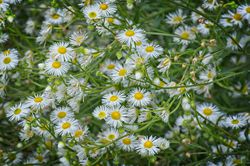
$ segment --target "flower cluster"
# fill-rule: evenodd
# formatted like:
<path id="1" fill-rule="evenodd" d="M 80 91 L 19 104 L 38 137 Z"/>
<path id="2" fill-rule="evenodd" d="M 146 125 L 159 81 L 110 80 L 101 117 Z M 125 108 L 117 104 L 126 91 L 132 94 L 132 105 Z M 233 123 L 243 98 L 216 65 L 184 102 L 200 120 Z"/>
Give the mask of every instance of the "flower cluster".
<path id="1" fill-rule="evenodd" d="M 249 100 L 250 84 L 249 80 L 250 4 L 236 1 L 225 2 L 216 0 L 186 1 L 163 0 L 155 1 L 145 1 L 130 0 L 126 2 L 118 0 L 83 0 L 42 1 L 0 0 L 0 108 L 1 128 L 0 141 L 5 145 L 0 147 L 0 162 L 4 165 L 152 165 L 184 165 L 188 163 L 194 165 L 245 165 L 249 164 L 250 116 L 249 112 L 250 105 Z"/>

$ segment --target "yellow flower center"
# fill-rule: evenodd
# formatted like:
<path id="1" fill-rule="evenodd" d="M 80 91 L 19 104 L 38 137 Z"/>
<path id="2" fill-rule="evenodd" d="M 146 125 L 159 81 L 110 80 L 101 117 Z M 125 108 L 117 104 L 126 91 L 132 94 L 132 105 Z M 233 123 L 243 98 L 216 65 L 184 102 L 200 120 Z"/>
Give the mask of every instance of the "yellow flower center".
<path id="1" fill-rule="evenodd" d="M 145 148 L 151 148 L 153 145 L 152 141 L 149 141 L 149 140 L 145 142 L 144 145 Z"/>
<path id="2" fill-rule="evenodd" d="M 110 23 L 114 23 L 114 19 L 110 17 L 108 19 L 107 17 L 107 22 Z"/>
<path id="3" fill-rule="evenodd" d="M 77 130 L 76 132 L 75 130 L 74 137 L 79 138 L 83 133 L 83 131 L 81 130 Z"/>
<path id="4" fill-rule="evenodd" d="M 183 34 L 180 35 L 181 38 L 186 40 L 189 39 L 189 32 L 185 31 L 181 33 Z"/>
<path id="5" fill-rule="evenodd" d="M 150 53 L 154 51 L 154 47 L 152 46 L 147 46 L 145 49 L 145 51 Z"/>
<path id="6" fill-rule="evenodd" d="M 61 54 L 65 54 L 67 52 L 67 48 L 63 46 L 62 46 L 58 48 L 58 52 Z"/>
<path id="7" fill-rule="evenodd" d="M 237 124 L 239 123 L 239 120 L 235 119 L 234 118 L 231 122 L 231 123 L 236 125 Z"/>
<path id="8" fill-rule="evenodd" d="M 3 2 L 3 0 L 0 0 L 0 4 L 4 3 Z"/>
<path id="9" fill-rule="evenodd" d="M 211 114 L 213 113 L 212 109 L 208 108 L 204 108 L 203 111 L 203 113 L 207 116 L 213 115 Z"/>
<path id="10" fill-rule="evenodd" d="M 67 129 L 71 127 L 71 123 L 70 122 L 66 122 L 62 124 L 62 129 L 65 129 L 63 130 Z"/>
<path id="11" fill-rule="evenodd" d="M 78 36 L 77 38 L 76 36 L 76 41 L 77 43 L 81 43 L 83 40 L 83 36 Z"/>
<path id="12" fill-rule="evenodd" d="M 111 70 L 115 68 L 115 65 L 114 64 L 111 64 L 107 65 L 107 67 L 110 71 Z"/>
<path id="13" fill-rule="evenodd" d="M 57 61 L 55 61 L 52 63 L 52 67 L 57 69 L 61 67 L 61 63 Z"/>
<path id="14" fill-rule="evenodd" d="M 10 50 L 6 50 L 4 51 L 3 52 L 4 55 L 9 55 L 10 54 Z"/>
<path id="15" fill-rule="evenodd" d="M 35 97 L 34 100 L 34 102 L 39 103 L 43 101 L 43 98 L 41 97 Z"/>
<path id="16" fill-rule="evenodd" d="M 66 116 L 66 112 L 59 112 L 57 115 L 57 117 L 62 119 L 63 118 Z"/>
<path id="17" fill-rule="evenodd" d="M 98 116 L 100 119 L 104 119 L 106 117 L 106 113 L 104 111 L 100 111 L 102 112 L 99 112 Z"/>
<path id="18" fill-rule="evenodd" d="M 114 102 L 114 101 L 118 100 L 118 96 L 111 96 L 110 99 L 110 101 Z"/>
<path id="19" fill-rule="evenodd" d="M 91 12 L 88 14 L 89 18 L 94 19 L 98 16 L 97 15 L 96 12 Z"/>
<path id="20" fill-rule="evenodd" d="M 208 72 L 207 76 L 209 79 L 213 78 L 213 73 L 212 72 Z"/>
<path id="21" fill-rule="evenodd" d="M 15 115 L 19 115 L 20 114 L 22 110 L 19 108 L 17 108 L 14 112 Z"/>
<path id="22" fill-rule="evenodd" d="M 245 7 L 247 8 L 245 9 L 247 13 L 250 13 L 250 6 L 247 6 L 249 7 Z"/>
<path id="23" fill-rule="evenodd" d="M 108 139 L 113 140 L 115 139 L 115 135 L 114 134 L 110 134 L 109 136 L 108 134 Z"/>
<path id="24" fill-rule="evenodd" d="M 53 20 L 54 19 L 58 19 L 60 16 L 60 15 L 56 13 L 52 15 Z"/>
<path id="25" fill-rule="evenodd" d="M 182 17 L 178 16 L 174 17 L 173 20 L 174 22 L 178 22 L 178 23 L 182 21 L 184 19 Z"/>
<path id="26" fill-rule="evenodd" d="M 125 138 L 122 140 L 123 144 L 128 145 L 132 144 L 131 143 L 131 139 L 129 138 Z"/>
<path id="27" fill-rule="evenodd" d="M 38 155 L 37 157 L 36 155 L 36 159 L 40 162 L 42 162 L 44 158 L 43 157 L 42 155 Z"/>
<path id="28" fill-rule="evenodd" d="M 100 9 L 104 10 L 108 9 L 108 5 L 104 3 L 102 4 L 100 4 Z"/>
<path id="29" fill-rule="evenodd" d="M 136 92 L 134 95 L 134 97 L 136 100 L 140 100 L 143 99 L 144 95 L 140 92 Z"/>
<path id="30" fill-rule="evenodd" d="M 167 66 L 169 64 L 170 60 L 171 59 L 167 58 L 163 61 L 163 66 Z"/>
<path id="31" fill-rule="evenodd" d="M 10 57 L 5 57 L 3 61 L 4 64 L 8 64 L 12 61 Z"/>
<path id="32" fill-rule="evenodd" d="M 123 77 L 124 76 L 126 75 L 127 71 L 126 69 L 122 68 L 121 70 L 120 68 L 118 75 Z"/>
<path id="33" fill-rule="evenodd" d="M 119 111 L 113 111 L 111 114 L 112 119 L 117 120 L 119 120 L 121 117 L 121 115 Z"/>
<path id="34" fill-rule="evenodd" d="M 125 35 L 129 37 L 131 37 L 135 35 L 135 32 L 133 30 L 129 30 L 125 32 Z"/>
<path id="35" fill-rule="evenodd" d="M 238 13 L 234 14 L 233 18 L 236 20 L 241 20 L 242 19 L 242 15 Z"/>

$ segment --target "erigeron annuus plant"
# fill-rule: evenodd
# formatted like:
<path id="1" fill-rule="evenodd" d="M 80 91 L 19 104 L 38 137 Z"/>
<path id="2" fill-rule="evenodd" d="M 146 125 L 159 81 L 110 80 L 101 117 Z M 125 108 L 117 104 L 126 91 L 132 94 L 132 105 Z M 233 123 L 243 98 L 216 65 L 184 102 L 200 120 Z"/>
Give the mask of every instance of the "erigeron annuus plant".
<path id="1" fill-rule="evenodd" d="M 87 0 L 83 1 L 67 0 L 40 1 L 0 0 L 1 24 L 0 41 L 1 45 L 0 62 L 1 129 L 0 140 L 0 164 L 5 165 L 231 165 L 249 165 L 249 144 L 249 50 L 250 3 L 245 2 L 231 1 L 203 0 L 194 2 L 165 0 L 153 1 Z"/>

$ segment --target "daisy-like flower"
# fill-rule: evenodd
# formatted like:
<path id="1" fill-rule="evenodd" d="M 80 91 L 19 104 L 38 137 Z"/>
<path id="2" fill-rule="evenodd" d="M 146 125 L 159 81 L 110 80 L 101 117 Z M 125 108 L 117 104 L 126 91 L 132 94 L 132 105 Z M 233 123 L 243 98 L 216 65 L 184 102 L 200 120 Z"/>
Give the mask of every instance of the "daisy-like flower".
<path id="1" fill-rule="evenodd" d="M 247 5 L 242 5 L 238 7 L 237 12 L 238 10 L 238 13 L 242 15 L 244 19 L 248 20 L 249 24 L 250 22 L 250 5 L 246 4 Z"/>
<path id="2" fill-rule="evenodd" d="M 197 111 L 205 118 L 213 122 L 216 122 L 219 117 L 222 114 L 219 112 L 219 108 L 218 110 L 217 106 L 214 105 L 209 103 L 205 103 L 203 104 L 199 104 L 197 107 Z"/>
<path id="3" fill-rule="evenodd" d="M 141 55 L 142 55 L 146 58 L 157 57 L 163 53 L 163 48 L 160 46 L 154 43 L 146 43 L 148 44 L 143 44 L 142 48 L 141 46 L 140 49 Z"/>
<path id="4" fill-rule="evenodd" d="M 52 9 L 54 8 L 47 10 L 45 13 L 45 18 L 47 21 L 48 22 L 52 24 L 61 24 L 65 22 L 65 18 L 66 16 L 65 12 L 61 9 Z"/>
<path id="5" fill-rule="evenodd" d="M 53 60 L 51 57 L 50 59 L 46 60 L 45 65 L 45 71 L 49 74 L 57 76 L 65 75 L 63 74 L 67 73 L 70 67 L 68 63 L 66 62 L 61 61 L 57 60 Z"/>
<path id="6" fill-rule="evenodd" d="M 18 105 L 14 105 L 16 106 L 11 107 L 7 113 L 7 117 L 12 121 L 19 121 L 21 118 L 26 117 L 29 112 L 29 109 L 24 105 L 20 104 Z"/>
<path id="7" fill-rule="evenodd" d="M 133 90 L 129 93 L 128 98 L 129 103 L 133 105 L 134 106 L 142 107 L 147 105 L 151 103 L 151 98 L 150 96 L 151 94 L 145 90 L 143 89 L 137 88 Z"/>
<path id="8" fill-rule="evenodd" d="M 102 12 L 99 7 L 100 6 L 94 5 L 89 5 L 91 6 L 87 6 L 83 11 L 85 18 L 89 20 L 93 20 L 100 19 L 101 17 L 101 12 Z"/>
<path id="9" fill-rule="evenodd" d="M 9 5 L 6 0 L 1 0 L 0 3 L 0 11 L 4 12 L 8 10 L 9 6 Z"/>
<path id="10" fill-rule="evenodd" d="M 175 30 L 175 34 L 179 36 L 178 37 L 174 37 L 174 41 L 181 44 L 186 45 L 188 45 L 191 41 L 195 39 L 195 35 L 192 31 L 191 28 L 184 26 L 186 27 L 180 27 Z"/>
<path id="11" fill-rule="evenodd" d="M 85 137 L 88 131 L 88 127 L 86 126 L 83 128 L 79 126 L 73 133 L 72 135 L 75 139 L 76 140 L 78 141 L 83 139 L 84 137 L 84 135 Z"/>
<path id="12" fill-rule="evenodd" d="M 159 69 L 159 73 L 160 72 L 164 73 L 165 72 L 170 68 L 171 64 L 171 60 L 167 55 L 163 58 L 161 58 L 158 60 L 159 64 L 157 67 Z"/>
<path id="13" fill-rule="evenodd" d="M 117 35 L 117 39 L 122 43 L 124 43 L 128 45 L 129 46 L 133 45 L 137 42 L 144 40 L 145 36 L 143 33 L 143 30 L 134 28 L 132 29 L 127 29 L 122 31 Z"/>
<path id="14" fill-rule="evenodd" d="M 74 52 L 72 48 L 70 46 L 69 48 L 69 43 L 63 42 L 59 42 L 54 44 L 49 48 L 49 55 L 53 58 L 57 59 L 61 61 L 69 61 L 73 58 Z"/>
<path id="15" fill-rule="evenodd" d="M 197 28 L 200 33 L 205 36 L 209 34 L 210 32 L 210 28 L 214 25 L 210 22 L 208 21 L 203 22 L 205 23 L 200 23 Z"/>
<path id="16" fill-rule="evenodd" d="M 236 12 L 237 13 L 234 13 L 230 11 L 228 11 L 229 13 L 229 15 L 225 15 L 230 19 L 231 19 L 231 23 L 234 25 L 239 25 L 237 26 L 242 27 L 243 23 L 242 24 L 243 17 L 240 13 Z"/>
<path id="17" fill-rule="evenodd" d="M 77 128 L 77 126 L 79 126 L 77 121 L 73 119 L 70 119 L 63 121 L 57 124 L 56 128 L 55 130 L 56 134 L 64 136 L 65 135 L 69 134 L 73 134 L 73 133 Z"/>
<path id="18" fill-rule="evenodd" d="M 157 146 L 157 140 L 156 138 L 152 136 L 148 137 L 145 136 L 145 137 L 139 139 L 138 144 L 136 148 L 137 152 L 141 154 L 143 156 L 152 156 L 158 153 L 159 152 L 159 148 Z"/>
<path id="19" fill-rule="evenodd" d="M 148 58 L 146 58 L 140 55 L 134 54 L 131 55 L 131 56 L 126 59 L 126 66 L 130 66 L 131 69 L 138 68 L 136 67 L 141 67 L 141 66 L 146 64 L 148 60 Z"/>
<path id="20" fill-rule="evenodd" d="M 98 119 L 101 120 L 107 118 L 108 114 L 108 108 L 105 106 L 100 106 L 96 108 L 95 109 L 93 113 L 93 116 Z"/>
<path id="21" fill-rule="evenodd" d="M 119 105 L 125 101 L 126 95 L 125 97 L 124 93 L 117 91 L 116 92 L 112 92 L 107 94 L 103 96 L 102 102 L 104 105 L 111 106 L 115 106 Z"/>
<path id="22" fill-rule="evenodd" d="M 231 49 L 234 50 L 238 50 L 239 48 L 239 46 L 243 48 L 250 39 L 250 37 L 248 36 L 243 36 L 239 39 L 238 40 L 237 35 L 238 34 L 234 33 L 232 34 L 232 38 L 228 37 L 227 39 L 227 43 L 226 47 Z"/>
<path id="23" fill-rule="evenodd" d="M 102 1 L 97 4 L 97 5 L 99 8 L 101 12 L 101 15 L 105 17 L 106 17 L 115 13 L 117 9 L 116 10 L 116 6 L 108 1 Z"/>
<path id="24" fill-rule="evenodd" d="M 117 142 L 119 143 L 117 143 L 119 147 L 125 151 L 133 151 L 135 148 L 137 143 L 136 138 L 134 135 L 131 135 L 124 137 Z M 126 134 L 125 132 L 124 136 Z"/>
<path id="25" fill-rule="evenodd" d="M 27 106 L 31 107 L 33 109 L 42 109 L 49 105 L 50 104 L 50 100 L 44 97 L 44 95 L 36 95 L 32 97 L 29 97 L 27 101 L 27 103 L 26 101 Z"/>
<path id="26" fill-rule="evenodd" d="M 74 116 L 75 115 L 71 112 L 69 107 L 60 107 L 56 109 L 51 113 L 51 117 L 50 115 L 52 121 L 56 123 L 60 121 L 62 121 L 73 118 Z"/>
<path id="27" fill-rule="evenodd" d="M 216 76 L 216 72 L 215 68 L 211 67 L 208 68 L 208 69 L 200 73 L 199 77 L 201 80 L 208 81 L 208 82 L 213 81 L 213 80 Z"/>
<path id="28" fill-rule="evenodd" d="M 243 126 L 247 125 L 247 120 L 248 120 L 246 116 L 242 115 L 236 115 L 232 116 L 228 116 L 225 120 L 225 122 L 224 126 L 236 129 L 238 128 L 245 127 Z"/>
<path id="29" fill-rule="evenodd" d="M 107 73 L 111 73 L 113 70 L 114 72 L 114 70 L 118 63 L 116 61 L 112 61 L 109 59 L 108 59 L 104 61 L 104 64 L 102 64 L 101 69 L 101 71 Z"/>
<path id="30" fill-rule="evenodd" d="M 130 73 L 129 67 L 120 65 L 119 63 L 111 73 L 112 80 L 116 82 L 124 81 L 126 78 Z"/>
<path id="31" fill-rule="evenodd" d="M 224 14 L 221 16 L 220 23 L 221 25 L 225 27 L 232 27 L 233 26 L 232 22 L 232 18 L 227 15 L 229 14 Z"/>
<path id="32" fill-rule="evenodd" d="M 122 126 L 122 122 L 127 122 L 128 120 L 128 114 L 126 108 L 122 106 L 121 107 L 117 106 L 118 107 L 114 107 L 108 110 L 108 116 L 105 120 L 107 124 L 116 128 Z"/>
<path id="33" fill-rule="evenodd" d="M 168 148 L 169 148 L 170 143 L 169 142 L 169 141 L 164 138 L 158 138 L 156 144 L 160 149 L 164 150 Z"/>
<path id="34" fill-rule="evenodd" d="M 13 69 L 14 68 L 18 65 L 18 52 L 14 49 L 11 49 L 7 50 L 0 54 L 0 71 L 4 71 Z"/>
<path id="35" fill-rule="evenodd" d="M 209 10 L 213 10 L 218 7 L 219 4 L 218 4 L 217 0 L 203 0 L 203 2 L 202 7 L 208 9 Z"/>
<path id="36" fill-rule="evenodd" d="M 78 32 L 74 32 L 70 37 L 70 44 L 77 46 L 80 46 L 87 38 L 87 34 L 81 31 L 76 31 Z"/>
<path id="37" fill-rule="evenodd" d="M 177 25 L 183 23 L 185 21 L 186 17 L 187 16 L 183 15 L 183 11 L 180 9 L 179 8 L 176 12 L 168 14 L 166 18 L 166 22 L 170 24 L 171 25 Z"/>
<path id="38" fill-rule="evenodd" d="M 119 133 L 116 129 L 110 128 L 112 129 L 109 129 L 105 131 L 102 133 L 101 134 L 99 142 L 100 140 L 100 142 L 106 144 L 114 141 L 119 137 Z"/>

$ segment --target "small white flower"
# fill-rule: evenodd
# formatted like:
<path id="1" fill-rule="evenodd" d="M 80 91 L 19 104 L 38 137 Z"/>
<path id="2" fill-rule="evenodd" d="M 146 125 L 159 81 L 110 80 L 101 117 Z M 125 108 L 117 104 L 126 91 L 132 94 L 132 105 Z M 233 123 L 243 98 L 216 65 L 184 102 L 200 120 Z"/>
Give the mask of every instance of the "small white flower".
<path id="1" fill-rule="evenodd" d="M 122 92 L 116 91 L 118 92 L 112 92 L 103 96 L 102 102 L 104 105 L 111 106 L 115 106 L 119 105 L 125 101 L 125 97 L 126 97 Z"/>
<path id="2" fill-rule="evenodd" d="M 148 137 L 145 136 L 145 137 L 139 139 L 139 140 L 138 144 L 136 148 L 137 152 L 141 154 L 143 156 L 152 156 L 158 153 L 159 152 L 159 148 L 157 147 L 158 143 L 157 145 L 157 140 L 156 138 L 152 136 Z"/>
<path id="3" fill-rule="evenodd" d="M 126 108 L 122 106 L 121 107 L 117 106 L 119 107 L 114 107 L 108 110 L 108 116 L 105 120 L 107 124 L 116 128 L 122 126 L 122 122 L 127 122 L 128 120 L 128 114 Z"/>
<path id="4" fill-rule="evenodd" d="M 218 0 L 203 0 L 203 2 L 202 7 L 208 9 L 209 10 L 213 10 L 219 6 L 218 2 L 216 1 Z"/>
<path id="5" fill-rule="evenodd" d="M 175 30 L 175 34 L 179 36 L 178 37 L 174 37 L 174 41 L 181 44 L 186 45 L 187 45 L 195 39 L 195 35 L 192 31 L 191 28 L 184 26 L 186 27 L 180 27 Z"/>
<path id="6" fill-rule="evenodd" d="M 74 114 L 71 112 L 69 107 L 61 107 L 57 108 L 52 112 L 50 117 L 53 122 L 57 123 L 64 120 L 70 119 L 74 117 Z"/>
<path id="7" fill-rule="evenodd" d="M 197 105 L 197 110 L 199 113 L 200 114 L 205 118 L 215 123 L 221 114 L 219 111 L 219 108 L 218 110 L 217 106 L 214 105 L 209 103 L 203 103 L 205 104 L 201 104 Z"/>
<path id="8" fill-rule="evenodd" d="M 13 49 L 9 49 L 4 51 L 0 54 L 0 71 L 4 71 L 13 69 L 14 68 L 18 65 L 18 54 L 17 50 Z"/>
<path id="9" fill-rule="evenodd" d="M 76 31 L 78 32 L 74 32 L 70 37 L 70 44 L 77 46 L 80 46 L 87 38 L 87 34 L 81 31 Z"/>
<path id="10" fill-rule="evenodd" d="M 63 121 L 57 124 L 56 128 L 55 130 L 56 134 L 64 136 L 65 135 L 69 134 L 73 134 L 73 132 L 77 129 L 78 123 L 77 121 L 72 119 L 68 119 L 68 120 Z"/>
<path id="11" fill-rule="evenodd" d="M 119 143 L 117 143 L 120 148 L 124 150 L 130 152 L 128 151 L 133 151 L 135 148 L 137 143 L 136 138 L 134 135 L 129 135 L 125 137 L 124 137 L 117 142 Z M 126 135 L 126 133 L 123 134 Z"/>
<path id="12" fill-rule="evenodd" d="M 108 115 L 108 108 L 105 106 L 100 106 L 96 108 L 95 109 L 93 113 L 93 116 L 96 118 L 101 120 L 106 118 Z"/>
<path id="13" fill-rule="evenodd" d="M 224 126 L 233 128 L 237 129 L 238 128 L 245 127 L 243 126 L 247 125 L 247 117 L 243 115 L 235 115 L 233 116 L 229 116 L 225 119 L 225 123 Z"/>
<path id="14" fill-rule="evenodd" d="M 101 12 L 100 8 L 96 5 L 90 5 L 92 6 L 87 6 L 83 11 L 85 18 L 87 18 L 89 20 L 93 20 L 100 19 L 101 17 Z"/>
<path id="15" fill-rule="evenodd" d="M 19 104 L 20 105 L 16 105 L 10 108 L 8 112 L 7 110 L 7 117 L 12 121 L 18 121 L 22 119 L 20 118 L 26 117 L 28 115 L 29 111 L 29 110 L 25 105 Z"/>
<path id="16" fill-rule="evenodd" d="M 62 60 L 62 62 L 58 60 L 48 59 L 47 61 L 46 59 L 45 66 L 45 71 L 49 74 L 57 76 L 59 76 L 63 75 L 67 73 L 70 67 L 68 63 L 67 62 L 63 62 Z"/>
<path id="17" fill-rule="evenodd" d="M 176 12 L 168 14 L 166 19 L 167 20 L 165 21 L 171 25 L 177 25 L 183 23 L 185 21 L 186 17 L 187 16 L 183 15 L 183 11 L 180 9 L 179 8 Z"/>
<path id="18" fill-rule="evenodd" d="M 144 43 L 142 47 L 140 47 L 141 56 L 142 55 L 146 58 L 148 58 L 157 57 L 163 53 L 163 48 L 160 46 L 154 43 L 146 43 L 145 45 Z"/>
<path id="19" fill-rule="evenodd" d="M 118 82 L 123 81 L 127 78 L 130 73 L 129 67 L 120 65 L 119 63 L 111 73 L 112 80 L 115 82 Z"/>
<path id="20" fill-rule="evenodd" d="M 101 15 L 105 17 L 106 17 L 115 13 L 116 11 L 117 10 L 115 5 L 107 1 L 102 1 L 104 2 L 99 2 L 97 5 L 99 8 L 101 12 Z"/>
<path id="21" fill-rule="evenodd" d="M 147 105 L 151 103 L 151 100 L 150 93 L 143 89 L 137 88 L 133 90 L 129 93 L 128 97 L 128 101 L 134 106 L 142 107 Z"/>
<path id="22" fill-rule="evenodd" d="M 36 95 L 33 97 L 29 97 L 26 103 L 27 105 L 28 106 L 34 109 L 42 109 L 49 105 L 50 104 L 50 100 L 46 98 L 42 95 Z"/>
<path id="23" fill-rule="evenodd" d="M 45 13 L 45 17 L 46 21 L 52 24 L 61 24 L 65 22 L 66 22 L 65 19 L 66 15 L 64 11 L 61 9 L 52 9 L 54 8 L 47 10 Z"/>
<path id="24" fill-rule="evenodd" d="M 239 6 L 237 10 L 239 14 L 240 14 L 244 17 L 242 18 L 248 20 L 248 23 L 250 23 L 250 5 L 246 5 L 248 4 Z"/>
<path id="25" fill-rule="evenodd" d="M 134 29 L 127 29 L 122 31 L 118 34 L 117 35 L 117 39 L 122 43 L 124 43 L 128 45 L 129 46 L 137 45 L 136 44 L 136 43 L 141 41 L 144 40 L 145 36 L 143 33 L 143 30 L 139 29 L 138 29 L 132 28 Z"/>
<path id="26" fill-rule="evenodd" d="M 61 61 L 69 61 L 73 58 L 74 52 L 72 48 L 68 46 L 70 45 L 69 44 L 65 42 L 59 42 L 54 44 L 48 49 L 50 50 L 49 55 L 53 58 L 57 59 Z"/>

